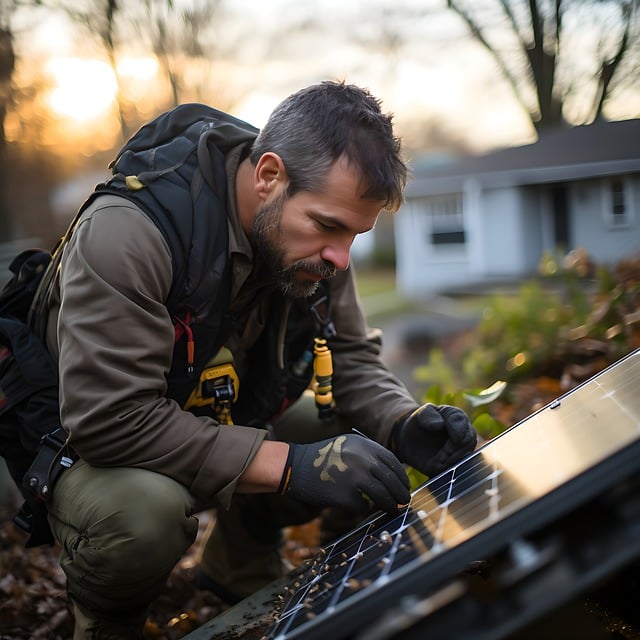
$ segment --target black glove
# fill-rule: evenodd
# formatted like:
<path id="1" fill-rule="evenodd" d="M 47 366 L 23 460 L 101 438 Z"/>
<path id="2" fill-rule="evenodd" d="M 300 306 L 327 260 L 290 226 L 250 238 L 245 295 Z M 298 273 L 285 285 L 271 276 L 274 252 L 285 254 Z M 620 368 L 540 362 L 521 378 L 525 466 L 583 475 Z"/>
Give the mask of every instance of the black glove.
<path id="1" fill-rule="evenodd" d="M 410 502 L 409 480 L 403 466 L 393 453 L 378 443 L 358 435 L 349 434 L 309 444 L 290 444 L 289 454 L 278 493 L 288 495 L 304 503 L 322 506 L 338 506 L 349 510 L 366 512 L 369 508 L 368 497 L 376 507 L 390 513 L 395 513 Z"/>
<path id="2" fill-rule="evenodd" d="M 398 421 L 391 434 L 391 448 L 401 460 L 427 475 L 432 477 L 443 471 L 474 450 L 477 442 L 477 435 L 463 410 L 452 406 L 425 404 Z"/>

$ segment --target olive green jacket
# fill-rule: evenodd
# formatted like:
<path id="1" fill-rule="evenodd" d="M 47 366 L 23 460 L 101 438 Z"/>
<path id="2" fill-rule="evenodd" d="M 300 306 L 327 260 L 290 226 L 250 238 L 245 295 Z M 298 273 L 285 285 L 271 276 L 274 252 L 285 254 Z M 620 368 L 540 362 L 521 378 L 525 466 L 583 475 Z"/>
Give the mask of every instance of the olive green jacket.
<path id="1" fill-rule="evenodd" d="M 61 418 L 79 455 L 92 465 L 141 467 L 170 476 L 187 487 L 199 501 L 228 504 L 239 476 L 247 467 L 268 433 L 262 429 L 219 424 L 212 418 L 192 415 L 166 396 L 166 374 L 170 369 L 174 343 L 174 325 L 164 304 L 173 279 L 169 248 L 155 224 L 132 201 L 106 194 L 97 198 L 86 210 L 63 252 L 61 267 L 48 299 L 47 346 L 59 361 Z M 334 397 L 339 408 L 364 432 L 386 445 L 394 420 L 416 407 L 416 401 L 380 359 L 380 333 L 367 328 L 350 269 L 337 275 L 330 283 L 332 318 L 338 334 L 332 341 L 334 368 Z M 254 297 L 258 281 L 252 272 L 253 252 L 236 216 L 234 179 L 229 179 L 229 257 L 232 262 L 230 307 L 237 313 L 246 310 L 246 320 L 226 342 L 233 354 L 240 379 L 252 364 L 245 356 L 269 320 L 269 295 Z M 235 176 L 233 152 L 227 160 L 227 175 Z"/>

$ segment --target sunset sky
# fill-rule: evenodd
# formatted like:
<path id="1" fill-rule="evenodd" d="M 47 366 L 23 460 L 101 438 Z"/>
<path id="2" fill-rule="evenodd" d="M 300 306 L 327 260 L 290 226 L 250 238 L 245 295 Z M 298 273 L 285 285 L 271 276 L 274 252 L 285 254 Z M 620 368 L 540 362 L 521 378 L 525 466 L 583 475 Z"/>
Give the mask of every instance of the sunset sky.
<path id="1" fill-rule="evenodd" d="M 400 127 L 403 122 L 432 119 L 456 136 L 464 137 L 477 151 L 531 142 L 534 135 L 526 114 L 521 110 L 488 54 L 469 39 L 459 19 L 450 12 L 437 12 L 420 21 L 414 28 L 409 23 L 403 45 L 393 56 L 378 46 L 355 46 L 343 26 L 377 14 L 382 22 L 374 28 L 382 29 L 388 11 L 397 5 L 397 0 L 314 0 L 307 3 L 277 0 L 266 3 L 249 0 L 235 0 L 227 5 L 231 14 L 246 23 L 248 15 L 252 22 L 251 37 L 238 40 L 238 60 L 229 71 L 242 92 L 233 109 L 237 116 L 261 127 L 271 110 L 283 97 L 302 86 L 327 78 L 342 79 L 365 86 L 382 99 L 385 109 L 393 112 Z M 50 86 L 43 101 L 72 135 L 92 130 L 114 117 L 116 82 L 98 47 L 87 47 L 59 16 L 52 14 L 32 31 L 23 55 L 47 61 L 42 69 Z M 134 52 L 119 59 L 119 73 L 133 99 L 143 105 L 157 89 L 158 64 L 147 52 Z M 306 16 L 326 26 L 319 36 L 286 29 L 286 25 Z M 615 111 L 615 118 L 640 116 L 640 95 L 634 95 Z M 285 28 L 285 34 L 265 54 L 260 50 L 262 33 L 279 26 Z M 414 8 L 429 5 L 422 0 L 403 0 L 403 7 Z M 353 31 L 358 38 L 367 33 L 365 28 Z M 432 5 L 445 6 L 433 0 Z"/>

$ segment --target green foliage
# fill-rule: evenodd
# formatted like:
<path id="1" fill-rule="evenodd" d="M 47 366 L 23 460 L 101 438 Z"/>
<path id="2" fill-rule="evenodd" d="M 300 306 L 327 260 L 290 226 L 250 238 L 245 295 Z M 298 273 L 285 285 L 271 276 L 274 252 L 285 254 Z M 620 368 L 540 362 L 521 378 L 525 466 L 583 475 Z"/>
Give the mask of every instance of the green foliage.
<path id="1" fill-rule="evenodd" d="M 429 363 L 416 369 L 414 374 L 417 380 L 429 384 L 424 396 L 424 401 L 435 404 L 448 404 L 462 408 L 467 414 L 475 428 L 484 438 L 491 438 L 504 430 L 504 426 L 487 413 L 487 409 L 490 404 L 503 394 L 507 385 L 502 381 L 497 381 L 487 388 L 468 388 L 459 384 L 460 377 L 441 349 L 435 347 L 430 353 Z"/>
<path id="2" fill-rule="evenodd" d="M 480 321 L 474 333 L 474 342 L 456 363 L 450 362 L 441 348 L 431 350 L 428 363 L 415 370 L 415 377 L 426 384 L 425 402 L 457 405 L 467 412 L 475 428 L 484 438 L 489 439 L 502 432 L 506 427 L 491 415 L 491 403 L 503 394 L 508 385 L 538 377 L 553 378 L 569 385 L 576 370 L 584 379 L 640 346 L 640 257 L 623 261 L 613 269 L 594 266 L 584 251 L 577 250 L 562 259 L 547 253 L 540 263 L 541 279 L 524 282 L 514 295 L 498 295 L 488 298 Z M 504 381 L 483 389 L 492 380 Z"/>
<path id="3" fill-rule="evenodd" d="M 478 335 L 477 345 L 469 352 L 464 360 L 464 376 L 473 383 L 499 376 L 512 380 L 535 374 L 539 363 L 547 363 L 555 358 L 559 343 L 566 339 L 567 330 L 577 321 L 581 324 L 587 319 L 583 304 L 574 303 L 545 288 L 537 280 L 522 284 L 517 297 L 494 297 L 489 300 L 477 329 Z"/>
<path id="4" fill-rule="evenodd" d="M 481 436 L 487 439 L 494 437 L 503 431 L 505 427 L 488 413 L 488 406 L 502 395 L 508 385 L 503 381 L 496 381 L 490 387 L 482 389 L 450 390 L 445 390 L 437 385 L 430 386 L 424 397 L 425 402 L 436 404 L 446 404 L 456 406 L 464 410 L 473 425 Z"/>
<path id="5" fill-rule="evenodd" d="M 454 393 L 454 389 L 458 386 L 458 375 L 441 348 L 434 348 L 430 351 L 428 364 L 418 367 L 414 371 L 414 377 L 417 381 L 433 386 L 434 391 L 428 390 L 426 394 L 433 393 L 441 393 L 445 392 Z"/>
<path id="6" fill-rule="evenodd" d="M 429 478 L 424 474 L 423 474 L 416 469 L 412 467 L 407 467 L 406 471 L 410 481 L 410 487 L 411 491 L 413 491 L 424 484 Z"/>
<path id="7" fill-rule="evenodd" d="M 628 278 L 621 282 L 621 274 L 602 267 L 595 269 L 584 254 L 577 251 L 564 258 L 563 265 L 547 253 L 540 264 L 543 279 L 524 282 L 515 296 L 495 296 L 489 299 L 478 327 L 476 345 L 464 355 L 462 367 L 463 378 L 466 384 L 482 384 L 491 379 L 500 378 L 512 382 L 543 375 L 559 379 L 568 363 L 580 361 L 599 353 L 609 364 L 636 347 L 640 290 L 638 281 Z"/>

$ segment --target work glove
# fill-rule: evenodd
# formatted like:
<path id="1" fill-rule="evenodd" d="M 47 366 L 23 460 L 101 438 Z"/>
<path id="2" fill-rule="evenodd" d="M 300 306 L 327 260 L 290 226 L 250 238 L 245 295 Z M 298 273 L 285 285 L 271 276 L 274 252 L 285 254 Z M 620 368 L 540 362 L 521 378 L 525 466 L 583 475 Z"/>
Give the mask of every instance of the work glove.
<path id="1" fill-rule="evenodd" d="M 430 477 L 437 475 L 474 450 L 477 442 L 477 434 L 463 411 L 454 406 L 425 404 L 400 419 L 394 427 L 391 436 L 391 448 L 401 461 Z"/>
<path id="2" fill-rule="evenodd" d="M 309 444 L 290 444 L 289 454 L 278 492 L 305 503 L 320 506 L 334 506 L 353 511 L 366 512 L 370 507 L 370 501 L 378 508 L 390 513 L 396 513 L 410 503 L 409 480 L 403 466 L 393 453 L 376 442 L 355 434 L 349 434 Z"/>

